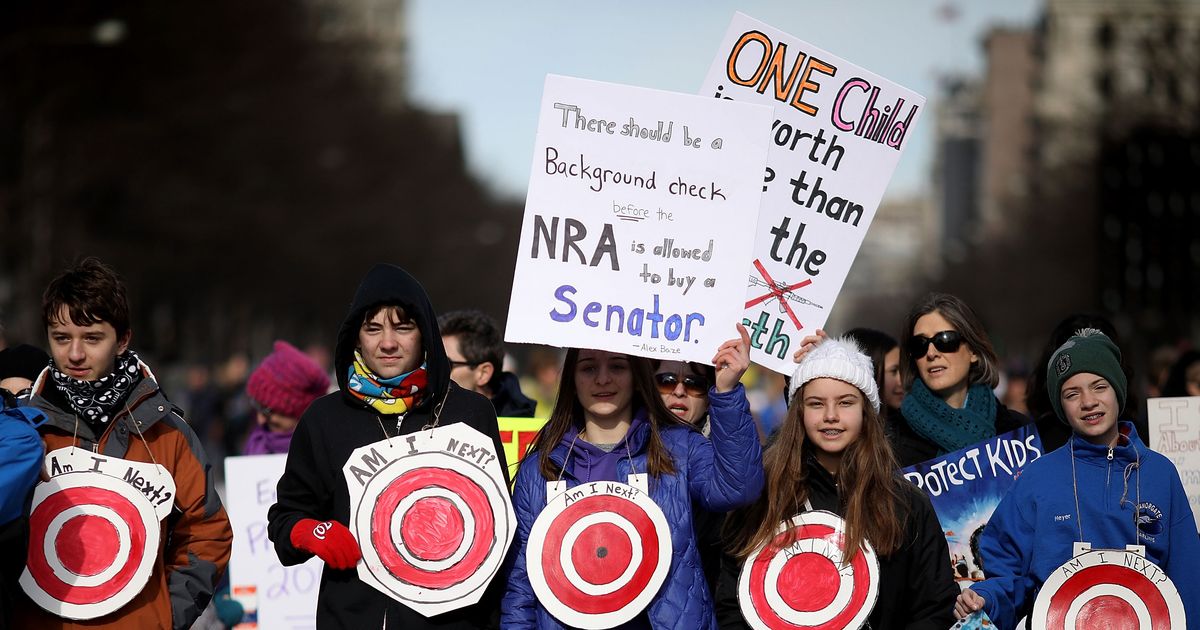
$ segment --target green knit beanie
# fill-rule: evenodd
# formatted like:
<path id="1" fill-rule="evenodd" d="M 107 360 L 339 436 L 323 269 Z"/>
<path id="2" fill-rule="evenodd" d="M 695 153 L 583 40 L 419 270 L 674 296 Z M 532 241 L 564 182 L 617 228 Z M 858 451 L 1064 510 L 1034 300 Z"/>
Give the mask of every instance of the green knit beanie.
<path id="1" fill-rule="evenodd" d="M 1121 356 L 1120 351 L 1107 335 L 1095 328 L 1086 328 L 1078 331 L 1053 353 L 1047 367 L 1046 387 L 1049 399 L 1059 419 L 1066 422 L 1066 418 L 1061 403 L 1061 385 L 1077 373 L 1091 373 L 1105 378 L 1114 389 L 1120 408 L 1118 412 L 1123 411 L 1126 402 L 1127 380 L 1120 364 Z"/>

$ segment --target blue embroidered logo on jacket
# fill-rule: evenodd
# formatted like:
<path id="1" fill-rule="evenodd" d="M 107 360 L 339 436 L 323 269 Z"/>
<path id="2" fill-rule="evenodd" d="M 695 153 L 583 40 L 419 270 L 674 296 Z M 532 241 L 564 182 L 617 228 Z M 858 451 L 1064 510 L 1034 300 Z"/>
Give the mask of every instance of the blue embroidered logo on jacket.
<path id="1" fill-rule="evenodd" d="M 1137 505 L 1137 526 L 1140 538 L 1150 542 L 1155 542 L 1157 536 L 1163 532 L 1162 516 L 1162 512 L 1157 506 L 1150 502 L 1142 502 Z"/>

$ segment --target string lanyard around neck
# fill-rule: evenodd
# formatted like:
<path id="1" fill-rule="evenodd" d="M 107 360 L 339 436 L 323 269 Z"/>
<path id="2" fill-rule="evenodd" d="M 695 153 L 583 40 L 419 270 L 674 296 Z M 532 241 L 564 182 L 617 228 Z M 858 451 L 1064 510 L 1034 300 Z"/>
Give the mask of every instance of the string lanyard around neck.
<path id="1" fill-rule="evenodd" d="M 1135 494 L 1136 502 L 1133 506 L 1132 524 L 1133 528 L 1133 544 L 1138 544 L 1138 511 L 1141 504 L 1140 495 L 1140 453 L 1134 447 L 1135 461 L 1126 465 L 1123 470 L 1123 491 L 1117 507 L 1123 507 L 1127 499 L 1130 475 L 1137 471 L 1137 478 L 1135 482 Z M 1074 437 L 1069 441 L 1071 461 L 1073 489 L 1079 538 L 1079 542 L 1085 542 L 1082 520 L 1082 514 L 1079 502 L 1074 445 Z M 1111 465 L 1115 445 L 1108 449 L 1108 459 Z"/>
<path id="2" fill-rule="evenodd" d="M 579 430 L 572 439 L 562 466 L 555 481 L 560 483 L 570 460 L 574 452 L 574 447 L 577 441 L 585 430 Z M 628 442 L 628 430 L 623 440 L 630 467 L 630 475 L 637 474 L 636 468 Z"/>
<path id="3" fill-rule="evenodd" d="M 432 422 L 423 426 L 422 431 L 434 429 L 439 425 L 441 414 L 449 394 L 450 388 L 447 388 L 441 402 L 434 406 L 432 417 Z M 375 414 L 377 421 L 382 432 L 390 447 L 393 436 L 385 429 L 379 414 Z M 400 435 L 402 423 L 409 412 L 397 414 L 396 423 L 396 438 Z"/>

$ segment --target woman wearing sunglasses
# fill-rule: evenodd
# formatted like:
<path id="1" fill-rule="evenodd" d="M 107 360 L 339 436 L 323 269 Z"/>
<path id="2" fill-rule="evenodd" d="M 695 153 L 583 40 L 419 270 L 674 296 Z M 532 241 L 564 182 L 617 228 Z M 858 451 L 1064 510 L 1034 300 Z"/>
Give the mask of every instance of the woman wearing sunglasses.
<path id="1" fill-rule="evenodd" d="M 714 366 L 693 362 L 669 361 L 654 360 L 654 380 L 664 404 L 669 411 L 687 423 L 696 427 L 705 435 L 709 435 L 708 416 L 709 405 L 708 398 L 709 389 L 716 380 L 716 372 Z"/>
<path id="2" fill-rule="evenodd" d="M 670 529 L 672 553 L 664 584 L 638 616 L 621 628 L 715 628 L 712 598 L 700 565 L 692 517 L 692 502 L 707 510 L 721 513 L 750 503 L 758 497 L 763 483 L 760 445 L 745 393 L 739 381 L 749 365 L 749 334 L 742 325 L 737 326 L 740 338 L 727 341 L 716 350 L 714 386 L 707 391 L 711 431 L 709 440 L 665 407 L 647 359 L 597 350 L 569 349 L 564 363 L 557 401 L 546 425 L 541 429 L 520 465 L 515 482 L 513 500 L 517 515 L 516 555 L 501 609 L 502 628 L 559 628 L 564 626 L 535 596 L 526 567 L 526 551 L 532 525 L 547 502 L 547 481 L 563 480 L 570 487 L 597 481 L 625 481 L 630 474 L 649 473 L 649 496 L 664 512 Z"/>
<path id="3" fill-rule="evenodd" d="M 698 428 L 705 437 L 710 436 L 708 392 L 717 377 L 714 366 L 695 362 L 667 361 L 654 360 L 654 380 L 664 404 L 669 411 L 687 423 Z M 710 591 L 714 591 L 719 574 L 721 557 L 721 532 L 724 522 L 724 513 L 707 511 L 694 503 L 693 508 L 693 520 L 702 566 Z"/>
<path id="4" fill-rule="evenodd" d="M 902 377 L 909 390 L 901 407 L 902 416 L 914 435 L 897 452 L 900 466 L 908 466 L 977 443 L 1029 423 L 1030 419 L 1003 406 L 992 393 L 1000 374 L 996 354 L 986 332 L 973 310 L 959 298 L 950 294 L 930 293 L 917 302 L 908 314 L 902 336 L 900 368 Z"/>

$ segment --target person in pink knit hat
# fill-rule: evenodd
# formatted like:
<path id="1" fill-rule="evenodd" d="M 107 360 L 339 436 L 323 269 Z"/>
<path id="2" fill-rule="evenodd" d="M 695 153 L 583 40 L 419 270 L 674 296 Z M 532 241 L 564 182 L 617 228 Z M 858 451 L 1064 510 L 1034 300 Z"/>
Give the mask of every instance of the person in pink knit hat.
<path id="1" fill-rule="evenodd" d="M 249 455 L 286 453 L 299 418 L 313 401 L 327 393 L 330 383 L 329 377 L 316 362 L 286 341 L 275 341 L 273 350 L 251 374 L 247 382 L 246 391 L 252 405 L 256 411 L 256 425 L 248 437 L 243 453 Z"/>

